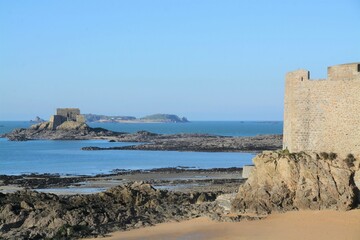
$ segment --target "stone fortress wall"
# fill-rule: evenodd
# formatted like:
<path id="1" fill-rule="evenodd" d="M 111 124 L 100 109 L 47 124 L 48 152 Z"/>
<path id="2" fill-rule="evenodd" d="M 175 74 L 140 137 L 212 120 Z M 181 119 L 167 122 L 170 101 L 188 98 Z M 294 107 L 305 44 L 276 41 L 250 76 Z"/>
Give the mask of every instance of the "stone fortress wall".
<path id="1" fill-rule="evenodd" d="M 79 115 L 80 115 L 80 110 L 77 108 L 57 108 L 56 112 L 56 116 L 57 115 L 61 116 L 67 119 L 67 121 L 76 121 L 76 116 Z"/>
<path id="2" fill-rule="evenodd" d="M 62 124 L 66 122 L 70 122 L 85 123 L 85 119 L 83 115 L 80 114 L 80 110 L 77 108 L 58 108 L 56 111 L 56 115 L 52 115 L 50 118 L 50 122 L 53 130 L 54 129 L 55 129 Z"/>
<path id="3" fill-rule="evenodd" d="M 334 152 L 341 156 L 345 156 L 350 153 L 360 155 L 360 63 L 352 63 L 328 67 L 328 79 L 311 80 L 309 71 L 305 70 L 299 70 L 290 72 L 286 75 L 285 90 L 284 125 L 284 133 L 283 148 L 287 149 L 291 152 L 310 151 L 317 152 Z"/>

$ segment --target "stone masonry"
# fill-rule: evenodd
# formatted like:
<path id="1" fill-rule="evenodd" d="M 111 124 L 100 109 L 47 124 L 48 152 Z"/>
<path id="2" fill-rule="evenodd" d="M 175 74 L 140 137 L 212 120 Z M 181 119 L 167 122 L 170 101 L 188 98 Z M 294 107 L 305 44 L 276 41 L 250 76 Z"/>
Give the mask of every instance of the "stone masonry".
<path id="1" fill-rule="evenodd" d="M 291 152 L 310 151 L 317 152 L 333 152 L 345 157 L 349 153 L 360 155 L 360 63 L 352 63 L 328 67 L 328 79 L 311 80 L 309 71 L 305 70 L 299 70 L 287 73 L 285 84 L 284 130 L 283 148 L 287 149 Z"/>
<path id="2" fill-rule="evenodd" d="M 80 114 L 80 110 L 77 108 L 58 108 L 56 112 L 56 115 L 52 115 L 49 122 L 51 123 L 52 129 L 55 129 L 62 124 L 66 122 L 70 122 L 85 123 L 85 119 L 83 115 Z"/>

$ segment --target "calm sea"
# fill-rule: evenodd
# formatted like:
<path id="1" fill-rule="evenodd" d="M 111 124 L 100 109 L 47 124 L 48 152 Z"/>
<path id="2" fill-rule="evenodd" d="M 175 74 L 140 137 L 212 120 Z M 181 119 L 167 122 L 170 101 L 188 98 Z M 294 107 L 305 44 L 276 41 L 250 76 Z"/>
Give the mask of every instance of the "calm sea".
<path id="1" fill-rule="evenodd" d="M 105 141 L 94 140 L 80 141 L 61 141 L 41 140 L 21 142 L 12 142 L 0 137 L 0 174 L 16 175 L 26 173 L 58 173 L 64 175 L 93 175 L 101 173 L 108 173 L 115 169 L 149 169 L 167 167 L 215 168 L 242 167 L 243 165 L 250 164 L 253 154 L 249 153 L 214 153 L 192 152 L 160 151 L 82 151 L 80 147 L 89 146 L 109 147 L 112 146 L 123 146 L 131 143 L 112 143 Z M 183 124 L 169 123 L 133 124 L 105 123 L 94 123 L 89 125 L 96 127 L 103 127 L 114 131 L 129 132 L 134 132 L 142 130 L 146 130 L 151 132 L 168 134 L 179 133 L 204 133 L 231 136 L 250 136 L 262 134 L 282 134 L 282 122 L 192 122 Z M 24 128 L 28 127 L 32 124 L 28 122 L 10 122 L 0 121 L 0 133 L 4 133 L 9 132 L 16 128 Z"/>

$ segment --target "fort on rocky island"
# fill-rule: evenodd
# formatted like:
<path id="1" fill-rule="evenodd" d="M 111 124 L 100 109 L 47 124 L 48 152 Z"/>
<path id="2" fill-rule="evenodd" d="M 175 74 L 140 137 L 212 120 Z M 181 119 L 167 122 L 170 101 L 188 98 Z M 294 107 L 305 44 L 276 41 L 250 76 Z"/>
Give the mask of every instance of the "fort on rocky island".
<path id="1" fill-rule="evenodd" d="M 83 129 L 87 128 L 87 125 L 86 125 L 84 116 L 80 114 L 80 110 L 77 108 L 59 108 L 56 110 L 56 114 L 51 116 L 49 121 L 33 125 L 30 128 L 34 130 L 66 130 Z"/>
<path id="2" fill-rule="evenodd" d="M 310 73 L 306 70 L 299 70 L 287 73 L 285 86 L 284 113 L 284 129 L 283 148 L 287 149 L 291 152 L 310 151 L 315 152 L 333 152 L 344 156 L 350 153 L 355 154 L 360 154 L 360 63 L 353 63 L 328 67 L 328 75 L 327 79 L 310 79 Z"/>

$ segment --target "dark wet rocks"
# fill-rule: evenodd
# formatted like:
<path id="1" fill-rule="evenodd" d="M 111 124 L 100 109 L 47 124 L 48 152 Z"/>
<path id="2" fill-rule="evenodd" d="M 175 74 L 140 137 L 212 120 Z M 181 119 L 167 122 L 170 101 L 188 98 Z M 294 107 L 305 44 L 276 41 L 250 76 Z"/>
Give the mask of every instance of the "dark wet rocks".
<path id="1" fill-rule="evenodd" d="M 25 174 L 23 175 L 0 175 L 0 186 L 15 185 L 24 188 L 31 188 L 35 189 L 39 188 L 41 189 L 46 188 L 59 187 L 63 187 L 78 183 L 86 179 L 86 177 L 80 176 L 71 176 L 73 177 L 68 176 L 64 177 L 56 174 Z"/>
<path id="2" fill-rule="evenodd" d="M 104 138 L 105 139 L 116 136 L 117 136 L 123 133 L 114 132 L 101 128 L 95 128 L 85 127 L 77 129 L 57 130 L 41 129 L 32 128 L 26 129 L 22 128 L 20 129 L 16 129 L 10 133 L 2 135 L 1 137 L 6 137 L 11 141 L 15 141 L 42 140 L 84 140 Z"/>
<path id="3" fill-rule="evenodd" d="M 199 186 L 199 191 L 202 191 L 200 186 L 213 186 L 220 191 L 225 192 L 233 191 L 238 188 L 238 185 L 244 181 L 241 177 L 242 172 L 242 168 L 223 168 L 201 169 L 191 169 L 181 166 L 174 168 L 161 168 L 146 170 L 136 170 L 114 169 L 111 174 L 101 174 L 94 176 L 64 176 L 57 174 L 36 174 L 10 175 L 0 175 L 0 191 L 2 186 L 11 186 L 23 188 L 36 189 L 61 188 L 72 186 L 80 186 L 89 181 L 108 181 L 109 179 L 113 180 L 136 181 L 140 181 L 148 174 L 157 174 L 151 179 L 147 178 L 147 182 L 155 186 L 169 186 L 169 188 L 180 185 L 187 189 L 190 186 Z M 192 178 L 195 176 L 207 176 L 211 175 L 226 176 L 227 174 L 239 176 L 240 177 L 211 178 L 213 177 L 197 178 Z M 164 176 L 170 176 L 175 173 L 174 179 L 164 179 Z M 183 176 L 193 176 L 187 179 L 183 179 Z M 101 185 L 102 188 L 107 186 Z M 134 180 L 129 180 L 130 178 Z"/>
<path id="4" fill-rule="evenodd" d="M 21 191 L 10 194 L 0 194 L 0 239 L 42 239 L 46 238 L 65 239 L 73 239 L 81 237 L 101 235 L 116 230 L 123 230 L 147 226 L 171 220 L 176 221 L 206 215 L 212 217 L 219 216 L 222 210 L 214 201 L 219 193 L 193 193 L 189 194 L 178 192 L 172 192 L 154 189 L 151 185 L 139 182 L 112 188 L 105 192 L 89 195 L 58 196 L 53 194 L 40 193 L 32 191 Z"/>
<path id="5" fill-rule="evenodd" d="M 194 134 L 176 134 L 174 135 L 156 135 L 146 139 L 138 138 L 126 138 L 118 137 L 118 141 L 125 141 L 147 142 L 147 143 L 136 145 L 113 147 L 104 148 L 93 146 L 83 147 L 82 150 L 141 150 L 164 151 L 183 151 L 206 152 L 227 152 L 250 151 L 275 150 L 282 147 L 282 135 L 265 135 L 249 137 L 230 137 Z"/>

